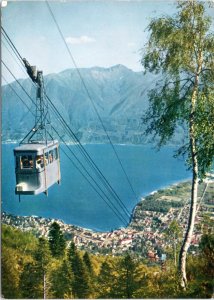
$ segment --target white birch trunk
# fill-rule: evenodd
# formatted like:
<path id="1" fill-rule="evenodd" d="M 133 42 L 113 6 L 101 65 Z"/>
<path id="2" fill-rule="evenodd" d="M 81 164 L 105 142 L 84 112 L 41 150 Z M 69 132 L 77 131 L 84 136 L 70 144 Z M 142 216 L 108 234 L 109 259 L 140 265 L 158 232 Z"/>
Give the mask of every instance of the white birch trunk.
<path id="1" fill-rule="evenodd" d="M 196 144 L 195 121 L 195 111 L 196 107 L 197 95 L 199 80 L 199 75 L 201 70 L 202 64 L 202 53 L 199 54 L 197 73 L 195 79 L 193 91 L 191 99 L 191 108 L 189 124 L 190 147 L 192 163 L 192 180 L 191 201 L 188 224 L 187 229 L 183 243 L 180 251 L 179 260 L 180 284 L 183 289 L 186 289 L 187 282 L 186 267 L 187 253 L 191 243 L 194 227 L 195 222 L 195 218 L 197 211 L 198 186 L 199 177 L 198 176 L 198 168 L 197 149 Z"/>
<path id="2" fill-rule="evenodd" d="M 190 212 L 187 230 L 186 233 L 183 244 L 181 248 L 179 259 L 179 266 L 181 278 L 181 287 L 185 289 L 187 284 L 186 267 L 187 252 L 190 246 L 192 238 L 194 228 L 196 212 L 197 204 L 198 183 L 198 170 L 197 159 L 195 158 L 194 168 L 193 173 L 192 185 L 191 200 Z"/>

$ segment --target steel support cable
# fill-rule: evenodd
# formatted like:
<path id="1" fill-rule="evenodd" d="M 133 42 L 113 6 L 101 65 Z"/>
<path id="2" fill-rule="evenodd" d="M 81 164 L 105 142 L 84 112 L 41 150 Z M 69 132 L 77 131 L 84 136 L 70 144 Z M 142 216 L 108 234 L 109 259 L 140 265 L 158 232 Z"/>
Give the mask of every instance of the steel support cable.
<path id="1" fill-rule="evenodd" d="M 26 91 L 16 78 L 4 62 L 2 60 L 2 62 L 6 68 L 13 77 L 15 80 L 19 85 L 25 93 L 34 104 L 36 107 L 36 104 L 34 100 L 32 98 Z M 129 218 L 130 218 L 130 215 L 125 211 L 126 216 Z M 60 113 L 59 113 L 57 109 L 56 110 L 61 117 L 63 120 L 63 118 Z M 55 107 L 51 100 L 49 100 L 51 104 Z M 85 150 L 83 146 L 82 145 L 82 149 L 84 149 Z M 74 134 L 72 130 L 70 131 Z M 76 139 L 78 138 L 74 135 Z M 67 125 L 66 121 L 65 124 Z"/>
<path id="2" fill-rule="evenodd" d="M 2 32 L 5 38 L 10 42 L 11 46 L 14 50 L 14 53 L 16 53 L 17 58 L 21 61 L 24 66 L 24 64 L 22 58 L 20 54 L 15 46 L 6 32 L 2 26 L 1 25 Z"/>
<path id="3" fill-rule="evenodd" d="M 28 98 L 32 100 L 35 105 L 36 105 L 34 102 L 34 100 L 32 98 L 20 83 L 13 74 L 8 67 L 1 58 L 1 61 L 5 67 L 11 75 L 21 88 L 28 97 Z"/>
<path id="4" fill-rule="evenodd" d="M 81 152 L 86 159 L 90 165 L 92 165 L 94 169 L 98 176 L 104 180 L 105 184 L 106 187 L 111 189 L 111 193 L 113 193 L 120 203 L 120 204 L 122 207 L 122 209 L 125 209 L 128 215 L 129 218 L 130 216 L 129 212 L 128 210 L 113 188 L 103 174 L 96 164 L 95 164 L 93 160 L 81 143 L 75 134 L 70 127 L 66 122 L 53 103 L 50 98 L 46 95 L 46 96 L 50 102 L 54 109 L 54 111 L 60 119 L 59 119 L 63 126 L 64 126 L 65 130 L 67 130 L 70 136 L 75 143 L 79 148 Z"/>
<path id="5" fill-rule="evenodd" d="M 88 163 L 93 169 L 97 175 L 103 183 L 107 190 L 111 193 L 114 198 L 116 197 L 116 200 L 117 202 L 128 218 L 130 218 L 130 214 L 127 208 L 116 192 L 105 177 L 101 171 L 98 167 L 94 162 L 90 155 L 88 153 L 79 140 L 68 124 L 66 122 L 53 103 L 50 98 L 46 95 L 51 105 L 51 107 L 60 119 L 59 119 L 61 123 L 67 131 L 70 136 L 80 150 L 80 151 L 85 158 Z"/>
<path id="6" fill-rule="evenodd" d="M 71 59 L 74 65 L 77 70 L 78 74 L 85 89 L 89 99 L 90 100 L 95 111 L 100 122 L 105 133 L 118 161 L 129 185 L 135 197 L 136 201 L 138 201 L 138 199 L 130 180 L 124 168 L 121 160 L 113 144 L 107 131 L 105 127 L 98 111 L 92 98 L 86 85 L 79 69 L 69 48 L 66 42 L 63 34 L 59 26 L 51 8 L 47 0 L 46 1 L 46 3 L 50 13 L 54 21 L 62 39 L 68 52 Z"/>
<path id="7" fill-rule="evenodd" d="M 103 200 L 107 205 L 114 213 L 123 223 L 125 225 L 127 225 L 127 221 L 121 213 L 116 207 L 106 194 L 100 187 L 94 179 L 89 173 L 87 170 L 82 164 L 71 149 L 65 141 L 60 135 L 55 128 L 55 127 L 52 126 L 53 131 L 56 133 L 59 138 L 67 148 L 77 160 L 83 168 L 87 174 L 92 180 L 95 184 L 101 191 L 105 196 L 108 200 L 107 202 L 106 200 L 105 199 L 97 189 L 91 182 L 87 177 L 73 161 L 68 155 L 61 147 L 61 149 L 67 157 L 73 164 L 75 167 L 81 174 L 90 185 L 95 191 Z M 112 204 L 110 205 L 108 202 L 108 201 Z"/>
<path id="8" fill-rule="evenodd" d="M 23 72 L 25 75 L 26 77 L 26 70 L 23 65 L 21 65 L 9 49 L 4 41 L 2 39 L 2 43 L 7 50 L 9 54 L 10 53 L 11 56 L 19 67 Z M 11 47 L 11 46 L 9 43 L 8 45 Z M 11 48 L 13 52 L 15 51 Z"/>
<path id="9" fill-rule="evenodd" d="M 104 184 L 108 191 L 110 187 L 110 193 L 115 196 L 112 196 L 117 198 L 116 200 L 120 206 L 127 216 L 129 218 L 130 218 L 130 214 L 123 202 L 109 183 L 102 173 L 93 161 L 90 156 L 80 142 L 74 133 L 71 129 L 67 124 L 64 119 L 59 112 L 58 112 L 63 120 L 64 124 L 68 127 L 69 127 L 70 131 L 72 134 L 74 138 L 76 143 L 80 144 L 81 148 L 84 152 L 84 154 L 83 154 L 87 160 L 89 159 L 94 166 L 98 173 L 99 178 L 103 178 L 105 182 Z M 17 54 L 21 59 L 21 60 L 23 64 L 22 57 L 17 49 L 5 31 L 2 26 L 2 28 L 3 30 L 8 38 L 8 39 L 17 53 Z M 47 99 L 50 101 L 55 108 L 56 111 L 58 111 L 50 99 Z M 17 79 L 13 76 L 18 83 L 20 86 L 20 83 L 16 80 Z M 33 82 L 35 86 L 37 85 Z M 48 98 L 47 95 L 45 96 Z M 11 75 L 13 75 L 12 73 Z M 87 155 L 87 159 L 86 157 Z"/>
<path id="10" fill-rule="evenodd" d="M 2 59 L 1 61 L 5 67 L 11 75 L 21 88 L 27 96 L 33 103 L 36 107 L 37 107 L 37 106 L 34 100 L 33 99 L 27 92 L 17 79 L 8 67 L 4 62 Z M 37 125 L 37 122 L 34 126 L 34 129 Z"/>
<path id="11" fill-rule="evenodd" d="M 90 185 L 103 200 L 107 205 L 122 222 L 125 225 L 127 225 L 127 221 L 121 213 L 110 199 L 98 184 L 96 181 L 89 173 L 78 158 L 59 134 L 55 128 L 55 127 L 52 126 L 52 128 L 57 135 L 58 135 L 60 139 L 63 143 L 68 149 L 76 159 L 85 171 L 87 174 L 108 200 L 107 202 L 106 200 L 105 199 L 87 177 L 80 169 L 71 159 L 66 153 L 66 155 L 76 168 L 86 180 Z M 9 84 L 10 87 L 16 95 L 28 109 L 31 113 L 35 116 L 35 115 L 32 111 L 28 106 L 21 98 L 16 92 L 13 87 Z M 27 94 L 35 106 L 36 104 L 31 97 Z M 108 202 L 108 201 L 112 204 L 110 205 Z M 17 80 L 14 75 L 15 80 Z M 5 78 L 3 78 L 6 82 Z M 64 151 L 63 151 L 64 153 L 66 152 Z"/>
<path id="12" fill-rule="evenodd" d="M 112 187 L 99 169 L 81 143 L 79 144 L 76 139 L 77 138 L 75 134 L 73 132 L 74 136 L 69 132 L 68 133 L 81 153 L 85 158 L 91 168 L 95 171 L 95 175 L 99 178 L 105 187 L 111 194 L 114 198 L 114 200 L 116 196 L 117 198 L 116 200 L 120 207 L 126 215 L 129 219 L 130 218 L 130 214 L 125 205 L 123 206 L 122 207 L 123 202 L 122 201 L 116 193 Z M 61 119 L 58 119 L 61 123 L 65 130 L 68 130 Z M 57 116 L 57 113 L 58 112 L 54 111 L 56 114 Z"/>
<path id="13" fill-rule="evenodd" d="M 35 118 L 35 114 L 32 112 L 31 107 L 28 106 L 18 94 L 12 86 L 5 78 L 2 74 L 3 81 L 4 80 L 10 88 L 19 99 L 26 107 L 28 110 L 28 112 L 31 112 Z"/>
<path id="14" fill-rule="evenodd" d="M 11 52 L 6 45 L 2 39 L 2 44 L 3 42 L 4 46 L 10 54 L 11 56 L 22 71 L 23 71 L 24 75 L 26 75 L 26 70 L 24 66 L 18 63 L 18 62 L 14 56 Z M 13 52 L 14 52 L 14 50 L 8 42 L 7 40 L 7 42 L 8 44 Z M 36 84 L 33 82 L 32 81 L 34 88 L 36 88 Z M 9 84 L 6 79 L 5 78 L 5 83 L 6 81 L 8 85 Z"/>
<path id="15" fill-rule="evenodd" d="M 2 31 L 5 38 L 5 39 L 10 47 L 11 49 L 14 53 L 18 59 L 20 61 L 23 68 L 23 72 L 25 73 L 26 76 L 26 68 L 23 61 L 22 57 L 18 50 L 15 46 L 14 44 L 2 26 L 1 27 Z M 37 87 L 35 83 L 36 82 L 32 82 L 34 87 Z M 10 53 L 11 55 L 13 54 L 11 53 Z M 6 45 L 5 46 L 7 49 Z M 7 50 L 9 51 L 8 48 Z M 21 66 L 20 67 L 21 69 Z"/>
<path id="16" fill-rule="evenodd" d="M 26 91 L 24 88 L 16 78 L 4 62 L 1 60 L 4 65 L 9 72 L 17 83 L 18 83 L 21 88 L 32 102 L 36 107 L 36 104 L 34 100 L 32 98 Z M 11 85 L 10 86 L 11 90 L 12 89 L 19 99 L 20 99 L 20 97 L 15 91 Z M 37 124 L 36 122 L 33 128 L 34 129 L 37 125 Z M 23 138 L 25 139 L 29 134 L 29 133 Z M 29 109 L 26 103 L 24 103 L 27 108 Z M 5 78 L 3 79 L 7 82 Z M 34 116 L 35 118 L 35 113 Z"/>
<path id="17" fill-rule="evenodd" d="M 15 46 L 10 38 L 2 26 L 1 26 L 5 39 L 12 50 L 18 59 L 19 60 L 21 61 L 21 65 L 23 66 L 25 74 L 26 74 L 26 69 L 25 65 L 23 61 L 23 59 L 17 48 Z M 32 82 L 34 87 L 37 88 L 37 84 L 33 81 Z M 46 108 L 47 108 L 48 111 L 48 103 L 44 103 Z M 47 113 L 45 117 L 45 118 L 47 117 L 48 113 Z"/>
<path id="18" fill-rule="evenodd" d="M 121 221 L 126 227 L 128 222 L 127 221 L 123 216 L 118 209 L 116 209 L 109 204 L 96 188 L 88 179 L 84 174 L 75 164 L 65 151 L 61 148 L 61 150 L 72 163 L 75 167 L 85 179 L 90 185 L 92 188 L 100 197 L 113 212 L 120 221 Z M 68 146 L 66 143 L 65 145 L 68 147 Z M 59 137 L 61 140 L 61 141 L 63 140 Z"/>
<path id="19" fill-rule="evenodd" d="M 93 178 L 85 167 L 80 160 L 67 144 L 63 138 L 61 137 L 59 135 L 54 127 L 52 126 L 53 129 L 56 134 L 60 137 L 61 141 L 65 144 L 70 152 L 75 158 L 86 173 L 91 179 L 94 183 L 100 190 L 105 196 L 114 208 L 114 209 L 118 211 L 118 212 L 125 221 L 126 223 L 127 221 L 123 216 L 119 210 L 117 209 L 115 205 L 106 194 L 98 184 L 94 178 Z M 103 200 L 103 197 L 102 198 Z"/>
<path id="20" fill-rule="evenodd" d="M 33 103 L 36 107 L 36 104 L 33 99 L 27 92 L 17 79 L 8 67 L 4 62 L 2 59 L 1 61 L 5 67 L 11 75 L 21 88 L 27 96 Z M 36 127 L 38 123 L 35 123 L 34 128 Z M 27 136 L 24 138 L 25 139 Z"/>

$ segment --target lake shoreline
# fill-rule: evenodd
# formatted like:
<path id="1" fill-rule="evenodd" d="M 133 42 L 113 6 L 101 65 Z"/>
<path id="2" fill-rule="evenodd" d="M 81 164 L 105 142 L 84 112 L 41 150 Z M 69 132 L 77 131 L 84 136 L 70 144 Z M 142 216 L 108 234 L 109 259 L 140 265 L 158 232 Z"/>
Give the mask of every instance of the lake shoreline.
<path id="1" fill-rule="evenodd" d="M 74 224 L 83 228 L 89 228 L 95 231 L 102 232 L 108 232 L 126 226 L 132 220 L 128 217 L 133 214 L 135 207 L 140 200 L 148 195 L 153 191 L 164 188 L 185 179 L 189 178 L 189 172 L 187 172 L 183 162 L 173 158 L 174 148 L 168 147 L 162 150 L 158 153 L 147 146 L 133 146 L 116 145 L 121 160 L 131 182 L 137 198 L 136 199 L 126 180 L 126 179 L 109 146 L 104 144 L 94 145 L 86 145 L 86 149 L 109 183 L 115 191 L 129 212 L 129 216 L 122 212 L 119 204 L 110 192 L 106 190 L 104 183 L 96 176 L 83 158 L 79 156 L 80 160 L 86 168 L 88 174 L 92 175 L 99 188 L 99 193 L 96 193 L 78 170 L 71 165 L 66 156 L 61 152 L 61 176 L 62 180 L 60 186 L 55 185 L 50 188 L 48 196 L 41 194 L 34 196 L 21 197 L 21 202 L 18 202 L 18 197 L 14 194 L 15 182 L 14 157 L 13 152 L 14 144 L 4 144 L 2 147 L 2 172 L 4 176 L 2 179 L 2 210 L 14 215 L 29 216 L 34 215 L 63 220 L 67 224 Z M 119 218 L 109 206 L 104 200 L 110 203 L 110 200 L 125 218 L 124 222 Z M 78 155 L 82 154 L 74 152 Z M 100 193 L 104 198 L 100 197 Z"/>
<path id="2" fill-rule="evenodd" d="M 37 218 L 41 219 L 52 220 L 52 222 L 56 221 L 57 222 L 62 223 L 66 225 L 75 227 L 81 230 L 89 231 L 95 233 L 110 233 L 110 232 L 128 228 L 131 224 L 135 216 L 136 209 L 138 208 L 139 204 L 143 201 L 148 197 L 153 196 L 160 191 L 163 192 L 174 187 L 190 182 L 190 179 L 184 179 L 184 180 L 176 182 L 172 184 L 166 186 L 157 190 L 153 191 L 145 196 L 141 198 L 139 202 L 137 202 L 132 211 L 130 217 L 129 222 L 125 228 L 125 226 L 121 226 L 108 231 L 102 231 L 98 229 L 94 229 L 77 225 L 73 223 L 69 223 L 64 220 L 60 218 L 54 218 L 41 216 L 33 215 L 25 216 L 17 215 L 4 211 L 2 211 L 2 214 L 11 215 L 9 216 L 24 218 L 33 218 L 37 219 Z"/>
<path id="3" fill-rule="evenodd" d="M 158 244 L 163 250 L 167 243 L 164 238 L 164 233 L 174 219 L 176 220 L 185 232 L 187 224 L 191 189 L 191 180 L 173 183 L 165 189 L 158 190 L 149 194 L 140 200 L 135 207 L 131 220 L 127 227 L 118 228 L 110 231 L 96 231 L 88 228 L 66 223 L 60 219 L 54 218 L 47 218 L 35 216 L 17 216 L 10 214 L 2 213 L 2 224 L 11 226 L 26 232 L 31 232 L 38 237 L 41 236 L 48 238 L 50 225 L 55 221 L 59 224 L 62 231 L 65 236 L 68 243 L 73 240 L 79 249 L 96 254 L 108 254 L 122 255 L 127 251 L 132 251 L 141 255 L 147 251 L 154 251 Z M 156 206 L 157 201 L 164 202 L 168 205 L 168 209 L 162 211 L 162 207 Z M 144 204 L 150 204 L 151 202 L 155 203 L 154 207 L 148 210 L 146 209 Z M 197 233 L 197 240 L 199 240 L 201 233 Z M 201 192 L 204 188 L 202 185 Z"/>

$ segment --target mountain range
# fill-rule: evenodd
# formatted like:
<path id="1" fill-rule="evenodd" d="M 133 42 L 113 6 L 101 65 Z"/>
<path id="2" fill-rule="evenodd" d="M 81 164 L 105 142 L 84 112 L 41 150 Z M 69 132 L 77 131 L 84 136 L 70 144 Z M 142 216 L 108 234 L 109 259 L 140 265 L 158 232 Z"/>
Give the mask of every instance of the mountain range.
<path id="1" fill-rule="evenodd" d="M 123 143 L 144 144 L 148 142 L 148 138 L 143 134 L 145 129 L 142 125 L 142 116 L 148 106 L 147 92 L 154 84 L 154 75 L 148 74 L 146 75 L 142 72 L 135 72 L 122 65 L 116 65 L 109 68 L 96 67 L 79 69 L 79 74 L 76 69 L 68 69 L 56 74 L 51 74 L 44 76 L 45 89 L 46 93 L 69 125 L 78 137 L 84 143 L 103 143 L 107 141 L 107 137 L 105 132 L 95 111 L 96 109 L 113 143 Z M 17 83 L 16 81 L 8 85 L 2 87 L 2 140 L 21 140 L 34 125 L 34 118 L 25 105 L 21 102 L 20 98 L 32 111 L 36 110 L 30 99 Z M 19 81 L 31 98 L 35 100 L 36 94 L 36 90 L 30 79 L 20 79 Z M 52 125 L 56 126 L 58 132 L 68 141 L 69 139 L 55 116 L 50 109 Z M 180 128 L 174 142 L 176 142 L 183 130 Z"/>

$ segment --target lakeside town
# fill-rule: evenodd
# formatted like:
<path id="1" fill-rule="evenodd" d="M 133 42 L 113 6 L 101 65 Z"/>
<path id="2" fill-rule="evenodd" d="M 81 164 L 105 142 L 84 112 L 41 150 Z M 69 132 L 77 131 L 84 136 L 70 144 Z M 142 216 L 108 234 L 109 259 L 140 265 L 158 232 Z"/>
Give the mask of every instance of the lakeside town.
<path id="1" fill-rule="evenodd" d="M 67 240 L 68 246 L 72 239 L 77 247 L 82 250 L 86 250 L 95 254 L 105 254 L 120 255 L 128 250 L 137 254 L 140 256 L 149 258 L 154 261 L 158 261 L 166 248 L 172 243 L 172 239 L 167 234 L 167 230 L 172 222 L 176 221 L 179 226 L 181 240 L 184 234 L 186 229 L 189 211 L 191 183 L 189 181 L 172 185 L 168 188 L 154 192 L 140 201 L 135 208 L 133 212 L 131 222 L 126 228 L 122 228 L 108 232 L 98 232 L 72 225 L 66 224 L 62 221 L 57 219 L 46 218 L 35 216 L 16 216 L 3 212 L 2 215 L 2 223 L 18 228 L 23 231 L 30 231 L 37 236 L 41 236 L 48 237 L 49 230 L 50 226 L 54 221 L 58 223 Z M 210 180 L 200 185 L 196 221 L 194 235 L 192 241 L 192 253 L 197 250 L 204 227 L 209 225 L 203 222 L 204 216 L 208 216 L 210 220 L 214 221 L 214 182 L 212 177 Z"/>

